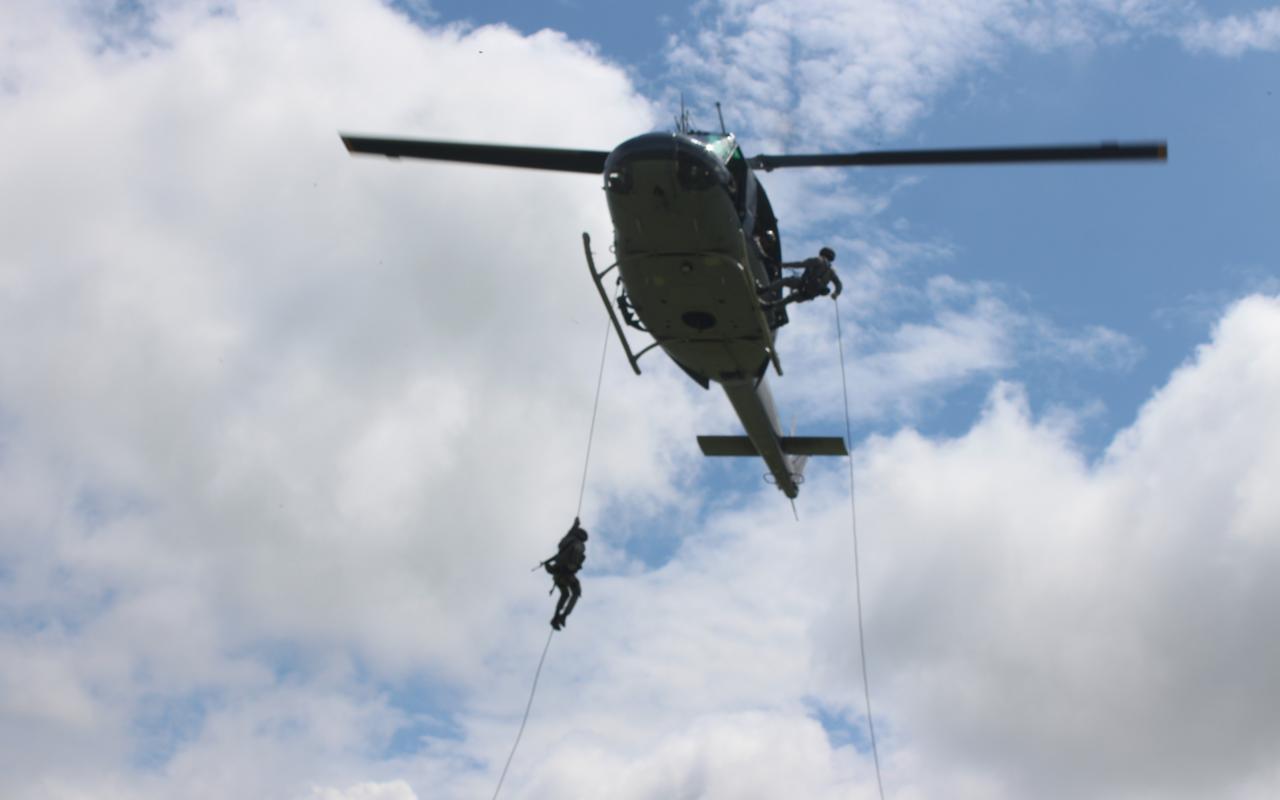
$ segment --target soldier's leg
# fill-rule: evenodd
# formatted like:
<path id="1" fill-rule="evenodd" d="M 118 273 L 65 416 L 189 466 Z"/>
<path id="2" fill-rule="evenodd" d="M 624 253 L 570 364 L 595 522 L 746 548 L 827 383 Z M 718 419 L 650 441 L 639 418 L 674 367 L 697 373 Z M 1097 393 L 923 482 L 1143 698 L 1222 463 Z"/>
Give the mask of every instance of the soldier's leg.
<path id="1" fill-rule="evenodd" d="M 576 574 L 568 577 L 569 597 L 567 607 L 565 608 L 563 616 L 566 617 L 571 613 L 581 595 L 581 586 Z"/>
<path id="2" fill-rule="evenodd" d="M 557 576 L 555 584 L 560 593 L 556 607 L 555 616 L 561 619 L 564 615 L 564 609 L 570 596 L 570 589 L 569 585 L 562 576 Z"/>
<path id="3" fill-rule="evenodd" d="M 821 288 L 808 283 L 803 283 L 794 289 L 787 297 L 785 302 L 807 302 L 816 298 L 821 293 Z"/>
<path id="4" fill-rule="evenodd" d="M 794 294 L 800 283 L 800 278 L 797 276 L 785 276 L 758 290 L 761 296 L 771 296 L 776 292 L 780 292 L 784 288 L 790 288 Z M 784 304 L 787 300 L 783 299 L 766 303 L 763 305 L 773 305 Z"/>

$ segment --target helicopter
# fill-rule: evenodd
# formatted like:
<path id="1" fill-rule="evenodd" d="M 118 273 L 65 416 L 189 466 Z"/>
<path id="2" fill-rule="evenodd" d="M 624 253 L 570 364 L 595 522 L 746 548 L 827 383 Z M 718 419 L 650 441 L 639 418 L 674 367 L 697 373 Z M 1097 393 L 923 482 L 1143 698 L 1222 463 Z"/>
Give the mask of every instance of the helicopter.
<path id="1" fill-rule="evenodd" d="M 779 377 L 783 372 L 777 348 L 777 331 L 789 321 L 779 282 L 784 267 L 776 214 L 756 173 L 780 168 L 890 166 L 1167 159 L 1165 141 L 977 148 L 886 150 L 842 153 L 745 156 L 720 114 L 720 133 L 692 129 L 687 110 L 676 121 L 675 131 L 643 133 L 606 151 L 363 136 L 339 134 L 349 153 L 583 173 L 601 177 L 614 230 L 614 263 L 602 271 L 596 267 L 588 233 L 582 235 L 588 269 L 634 373 L 640 375 L 639 358 L 657 346 L 691 379 L 707 390 L 712 382 L 721 385 L 746 434 L 697 437 L 703 455 L 761 457 L 769 470 L 764 477 L 794 502 L 809 456 L 848 456 L 844 437 L 783 435 L 767 378 L 770 365 Z M 632 348 L 623 324 L 653 338 L 639 353 Z M 603 279 L 617 269 L 613 303 Z"/>

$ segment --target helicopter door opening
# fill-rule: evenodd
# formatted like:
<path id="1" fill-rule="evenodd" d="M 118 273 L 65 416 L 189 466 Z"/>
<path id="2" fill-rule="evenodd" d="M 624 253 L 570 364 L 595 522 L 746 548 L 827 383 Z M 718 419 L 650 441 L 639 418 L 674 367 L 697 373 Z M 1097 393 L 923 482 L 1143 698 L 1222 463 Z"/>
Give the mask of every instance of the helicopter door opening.
<path id="1" fill-rule="evenodd" d="M 733 202 L 741 220 L 746 223 L 752 209 L 748 207 L 748 198 L 755 199 L 748 193 L 749 183 L 754 184 L 754 178 L 747 168 L 746 160 L 740 149 L 736 149 L 728 162 L 728 166 L 732 180 L 731 188 Z"/>

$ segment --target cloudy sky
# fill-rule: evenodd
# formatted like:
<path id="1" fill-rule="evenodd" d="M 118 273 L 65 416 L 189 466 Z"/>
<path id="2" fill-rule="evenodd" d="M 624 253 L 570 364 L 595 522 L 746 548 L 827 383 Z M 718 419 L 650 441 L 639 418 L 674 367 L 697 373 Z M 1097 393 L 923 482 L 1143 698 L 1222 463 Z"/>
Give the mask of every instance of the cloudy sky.
<path id="1" fill-rule="evenodd" d="M 840 254 L 869 685 L 886 797 L 1274 798 L 1280 791 L 1280 641 L 1280 364 L 1280 8 L 1263 3 L 1180 0 L 701 0 L 697 4 L 316 0 L 10 0 L 0 5 L 0 693 L 0 796 L 18 798 L 269 798 L 389 800 L 491 797 L 519 724 L 552 609 L 545 576 L 528 569 L 551 552 L 575 512 L 606 320 L 581 259 L 582 230 L 605 258 L 612 230 L 597 178 L 347 156 L 336 131 L 607 149 L 636 133 L 669 128 L 683 95 L 698 123 L 713 125 L 716 99 L 748 153 L 1168 138 L 1168 164 L 780 171 L 766 177 L 791 259 L 829 244 Z M 737 431 L 722 394 L 700 390 L 655 352 L 636 378 L 611 342 L 582 516 L 591 533 L 582 604 L 550 646 L 529 723 L 502 797 L 877 798 L 859 656 L 846 462 L 811 463 L 796 520 L 757 462 L 706 463 L 694 436 Z M 844 432 L 833 303 L 798 308 L 780 344 L 787 376 L 773 383 L 784 420 L 806 434 Z"/>

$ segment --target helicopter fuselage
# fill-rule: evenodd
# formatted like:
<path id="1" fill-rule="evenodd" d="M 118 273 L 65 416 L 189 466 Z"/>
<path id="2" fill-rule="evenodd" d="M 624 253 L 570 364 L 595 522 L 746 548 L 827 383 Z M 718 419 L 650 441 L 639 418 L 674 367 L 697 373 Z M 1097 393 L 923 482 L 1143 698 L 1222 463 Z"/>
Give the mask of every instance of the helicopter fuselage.
<path id="1" fill-rule="evenodd" d="M 622 300 L 633 312 L 639 327 L 648 332 L 675 363 L 705 389 L 713 382 L 722 385 L 754 449 L 766 461 L 772 481 L 789 497 L 796 497 L 803 461 L 785 453 L 778 418 L 765 375 L 771 363 L 779 363 L 773 348 L 776 329 L 788 321 L 783 307 L 762 305 L 760 292 L 781 275 L 780 250 L 775 219 L 766 197 L 730 134 L 703 139 L 683 133 L 650 133 L 631 139 L 611 152 L 604 167 L 605 189 L 614 228 L 614 248 L 622 289 Z M 764 300 L 778 299 L 766 292 Z"/>

